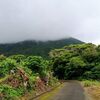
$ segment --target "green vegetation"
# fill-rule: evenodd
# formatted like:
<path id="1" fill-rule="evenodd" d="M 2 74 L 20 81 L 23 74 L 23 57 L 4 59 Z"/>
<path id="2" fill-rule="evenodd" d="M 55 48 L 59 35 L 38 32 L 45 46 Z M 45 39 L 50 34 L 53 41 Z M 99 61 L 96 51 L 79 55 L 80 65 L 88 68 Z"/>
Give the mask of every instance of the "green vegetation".
<path id="1" fill-rule="evenodd" d="M 100 86 L 100 82 L 96 80 L 82 80 L 82 85 L 83 83 L 84 87 L 88 87 L 95 86 Z"/>
<path id="2" fill-rule="evenodd" d="M 5 93 L 1 95 L 5 95 L 6 96 L 2 97 L 3 99 L 10 100 L 17 100 L 20 95 L 21 97 L 21 93 L 20 92 L 22 91 L 17 91 L 19 90 L 15 89 L 12 87 L 8 85 L 0 85 L 0 93 Z"/>
<path id="3" fill-rule="evenodd" d="M 37 56 L 41 56 L 45 58 L 48 58 L 49 55 L 47 54 L 53 49 L 60 48 L 66 45 L 81 43 L 84 43 L 76 39 L 72 38 L 67 38 L 65 39 L 58 40 L 52 41 L 43 41 L 45 42 L 39 41 L 25 41 L 17 43 L 4 44 L 0 44 L 0 54 L 3 54 L 7 56 L 19 54 L 21 54 L 29 56 L 33 55 L 34 57 L 34 55 Z"/>
<path id="4" fill-rule="evenodd" d="M 18 100 L 22 97 L 26 96 L 24 95 L 33 93 L 32 91 L 34 91 L 34 94 L 32 94 L 32 96 L 36 96 L 37 92 L 43 92 L 47 90 L 49 89 L 47 88 L 53 87 L 59 83 L 58 80 L 59 79 L 65 80 L 69 79 L 73 79 L 84 80 L 83 82 L 84 86 L 98 85 L 99 83 L 100 82 L 94 80 L 100 80 L 100 47 L 90 43 L 86 44 L 79 44 L 66 46 L 61 49 L 57 49 L 53 50 L 49 53 L 50 57 L 49 61 L 40 56 L 35 56 L 17 55 L 12 55 L 8 57 L 1 55 L 0 56 L 0 98 L 2 98 L 4 100 Z M 89 80 L 91 81 L 86 81 Z"/>
<path id="5" fill-rule="evenodd" d="M 39 97 L 39 100 L 48 100 L 52 99 L 53 96 L 56 95 L 57 92 L 64 87 L 64 84 L 60 85 L 60 86 L 55 88 L 53 91 L 47 92 L 47 93 L 42 95 L 42 96 Z"/>
<path id="6" fill-rule="evenodd" d="M 96 100 L 100 100 L 100 81 L 96 80 L 82 80 L 82 84 L 85 88 L 85 89 L 91 98 L 89 99 Z"/>
<path id="7" fill-rule="evenodd" d="M 34 93 L 40 91 L 42 91 L 40 92 L 46 91 L 47 88 L 51 86 L 51 87 L 56 85 L 57 83 L 58 85 L 58 80 L 54 77 L 52 76 L 52 72 L 51 68 L 50 63 L 49 61 L 45 60 L 41 57 L 37 56 L 29 56 L 19 55 L 15 55 L 7 57 L 6 57 L 2 55 L 0 57 L 1 62 L 0 60 L 0 98 L 2 98 L 2 100 L 19 100 L 20 98 L 28 93 L 31 93 L 31 91 L 35 91 Z M 32 94 L 34 95 L 36 94 Z"/>
<path id="8" fill-rule="evenodd" d="M 65 47 L 61 49 L 57 49 L 53 50 L 50 52 L 50 56 L 52 60 L 52 66 L 54 73 L 54 75 L 58 77 L 60 79 L 92 79 L 96 80 L 97 78 L 99 81 L 100 77 L 100 46 L 97 46 L 93 44 L 89 43 L 90 44 L 81 44 L 65 46 Z"/>

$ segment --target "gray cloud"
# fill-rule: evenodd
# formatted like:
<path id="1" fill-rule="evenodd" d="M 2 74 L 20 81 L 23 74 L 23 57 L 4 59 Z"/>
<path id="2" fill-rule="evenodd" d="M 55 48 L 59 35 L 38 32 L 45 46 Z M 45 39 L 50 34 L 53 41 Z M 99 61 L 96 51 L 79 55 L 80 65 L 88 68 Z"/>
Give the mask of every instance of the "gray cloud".
<path id="1" fill-rule="evenodd" d="M 22 40 L 30 39 L 43 40 L 47 40 L 63 38 L 71 36 L 87 42 L 99 43 L 100 42 L 99 37 L 100 39 L 100 5 L 100 0 L 0 0 L 0 43 L 21 41 Z"/>

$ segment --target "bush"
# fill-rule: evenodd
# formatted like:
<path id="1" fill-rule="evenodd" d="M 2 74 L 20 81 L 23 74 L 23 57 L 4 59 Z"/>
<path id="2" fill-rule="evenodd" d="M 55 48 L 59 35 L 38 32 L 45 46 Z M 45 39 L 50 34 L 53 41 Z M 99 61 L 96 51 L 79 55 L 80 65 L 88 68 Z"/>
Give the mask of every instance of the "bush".
<path id="1" fill-rule="evenodd" d="M 8 85 L 0 85 L 0 93 L 4 94 L 3 95 L 2 99 L 3 98 L 5 100 L 17 100 L 19 96 L 21 96 L 20 92 L 16 90 L 12 87 Z"/>
<path id="2" fill-rule="evenodd" d="M 0 76 L 2 76 L 2 77 L 10 73 L 10 70 L 18 68 L 17 67 L 16 61 L 8 58 L 7 59 L 2 61 L 1 63 L 0 61 Z"/>

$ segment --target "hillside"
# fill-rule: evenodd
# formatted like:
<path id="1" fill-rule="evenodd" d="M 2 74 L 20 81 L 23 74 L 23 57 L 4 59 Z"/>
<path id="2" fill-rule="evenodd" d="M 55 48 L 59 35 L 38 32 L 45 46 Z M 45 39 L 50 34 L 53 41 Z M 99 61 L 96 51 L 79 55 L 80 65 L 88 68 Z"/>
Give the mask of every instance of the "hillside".
<path id="1" fill-rule="evenodd" d="M 72 38 L 66 38 L 68 39 L 64 39 L 52 41 L 44 41 L 46 42 L 38 41 L 39 42 L 32 40 L 30 40 L 16 43 L 4 44 L 0 44 L 0 54 L 3 54 L 7 56 L 17 54 L 32 55 L 36 55 L 44 57 L 48 57 L 48 52 L 50 52 L 50 50 L 60 48 L 66 45 L 73 44 L 77 44 L 84 43 L 79 40 Z"/>

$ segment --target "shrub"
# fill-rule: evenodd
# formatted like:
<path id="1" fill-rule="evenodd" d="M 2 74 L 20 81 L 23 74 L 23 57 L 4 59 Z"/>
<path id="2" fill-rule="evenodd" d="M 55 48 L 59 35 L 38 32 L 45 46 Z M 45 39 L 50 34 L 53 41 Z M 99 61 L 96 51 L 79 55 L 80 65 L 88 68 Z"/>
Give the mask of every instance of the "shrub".
<path id="1" fill-rule="evenodd" d="M 2 99 L 3 98 L 5 100 L 17 100 L 19 96 L 21 96 L 20 92 L 16 90 L 12 87 L 8 85 L 7 85 L 3 84 L 5 85 L 0 85 L 0 93 L 4 94 L 3 95 Z"/>

